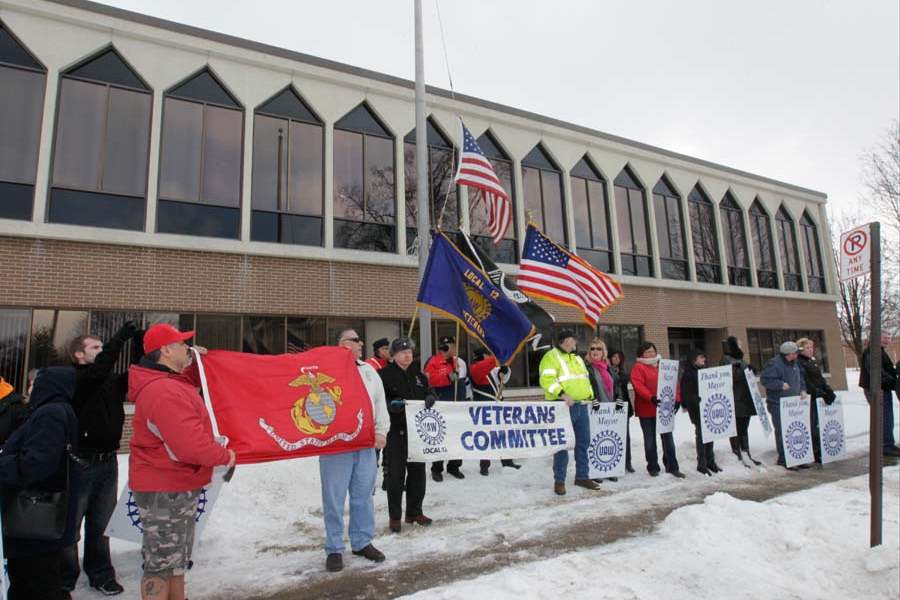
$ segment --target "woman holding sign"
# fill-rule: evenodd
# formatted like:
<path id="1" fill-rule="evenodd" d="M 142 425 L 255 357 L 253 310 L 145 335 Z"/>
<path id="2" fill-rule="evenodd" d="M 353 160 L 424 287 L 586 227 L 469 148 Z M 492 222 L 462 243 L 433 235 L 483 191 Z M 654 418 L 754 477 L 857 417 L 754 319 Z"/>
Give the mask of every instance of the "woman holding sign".
<path id="1" fill-rule="evenodd" d="M 650 342 L 644 342 L 637 348 L 637 359 L 631 374 L 631 380 L 635 393 L 634 406 L 643 432 L 645 455 L 649 474 L 654 477 L 658 476 L 660 471 L 656 439 L 656 414 L 659 401 L 657 394 L 659 371 L 659 358 L 655 345 Z M 680 471 L 677 459 L 673 433 L 660 433 L 663 450 L 663 463 L 667 472 L 678 478 L 686 478 Z M 680 392 L 676 387 L 675 410 L 677 410 L 681 401 Z"/>
<path id="2" fill-rule="evenodd" d="M 687 360 L 680 384 L 682 403 L 688 412 L 695 429 L 695 439 L 697 458 L 697 471 L 708 476 L 723 470 L 716 463 L 715 459 L 713 442 L 704 443 L 702 437 L 702 429 L 700 411 L 701 399 L 699 390 L 698 373 L 700 369 L 706 367 L 707 355 L 703 352 L 695 350 L 687 354 Z"/>
<path id="3" fill-rule="evenodd" d="M 813 450 L 816 463 L 822 464 L 821 443 L 819 429 L 818 413 L 816 399 L 821 397 L 827 405 L 831 405 L 836 399 L 836 394 L 824 377 L 815 357 L 815 345 L 812 339 L 802 338 L 796 342 L 800 350 L 797 361 L 804 379 L 807 391 L 810 397 L 811 407 L 811 433 L 813 441 Z"/>
<path id="4" fill-rule="evenodd" d="M 625 409 L 625 402 L 616 400 L 614 393 L 614 380 L 610 372 L 609 364 L 607 360 L 607 349 L 605 344 L 600 338 L 594 338 L 591 342 L 586 358 L 592 387 L 594 392 L 593 406 L 599 407 L 599 403 L 617 403 L 616 410 L 621 411 Z M 617 477 L 607 477 L 611 481 L 617 481 Z M 599 484 L 604 479 L 594 479 Z"/>

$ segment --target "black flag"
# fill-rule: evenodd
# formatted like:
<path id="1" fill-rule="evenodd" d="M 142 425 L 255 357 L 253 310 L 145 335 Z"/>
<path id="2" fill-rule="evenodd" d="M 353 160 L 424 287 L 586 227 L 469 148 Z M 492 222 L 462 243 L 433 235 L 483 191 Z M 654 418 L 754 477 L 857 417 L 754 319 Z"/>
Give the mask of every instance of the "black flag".
<path id="1" fill-rule="evenodd" d="M 550 345 L 540 346 L 542 337 L 548 341 L 552 341 L 552 327 L 555 321 L 554 317 L 521 291 L 520 291 L 515 283 L 506 278 L 506 274 L 497 266 L 495 262 L 464 233 L 461 231 L 456 234 L 456 246 L 466 257 L 477 265 L 486 273 L 493 283 L 501 289 L 507 297 L 517 304 L 525 316 L 535 326 L 537 333 L 530 341 L 531 348 L 536 351 L 550 347 Z"/>

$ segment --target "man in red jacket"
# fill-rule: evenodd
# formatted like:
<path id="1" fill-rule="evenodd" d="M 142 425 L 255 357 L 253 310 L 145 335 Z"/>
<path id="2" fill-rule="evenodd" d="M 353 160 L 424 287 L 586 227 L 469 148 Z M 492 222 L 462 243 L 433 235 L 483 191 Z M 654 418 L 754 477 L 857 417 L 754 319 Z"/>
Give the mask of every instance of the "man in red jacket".
<path id="1" fill-rule="evenodd" d="M 142 599 L 184 600 L 184 573 L 189 566 L 193 542 L 197 502 L 202 488 L 211 481 L 213 466 L 235 463 L 235 453 L 218 444 L 214 438 L 209 416 L 197 389 L 196 369 L 191 369 L 192 355 L 185 341 L 193 337 L 193 331 L 181 332 L 169 324 L 157 324 L 148 329 L 143 338 L 144 358 L 129 369 L 129 396 L 136 404 L 129 462 L 129 484 L 138 507 L 143 529 L 142 553 L 144 570 L 141 586 Z"/>

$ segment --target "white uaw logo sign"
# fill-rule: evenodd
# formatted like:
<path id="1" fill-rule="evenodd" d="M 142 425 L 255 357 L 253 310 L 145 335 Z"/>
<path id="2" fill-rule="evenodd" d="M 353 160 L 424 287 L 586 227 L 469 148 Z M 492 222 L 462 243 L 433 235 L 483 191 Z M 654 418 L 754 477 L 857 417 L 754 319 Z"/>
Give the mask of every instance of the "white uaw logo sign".
<path id="1" fill-rule="evenodd" d="M 430 446 L 436 446 L 441 444 L 444 440 L 446 433 L 446 423 L 444 417 L 437 411 L 431 408 L 425 408 L 417 413 L 415 417 L 415 425 L 417 433 L 424 443 Z"/>
<path id="2" fill-rule="evenodd" d="M 674 418 L 674 391 L 671 385 L 665 385 L 662 390 L 657 409 L 660 423 L 668 426 Z"/>
<path id="3" fill-rule="evenodd" d="M 822 428 L 822 433 L 821 437 L 822 447 L 829 456 L 838 456 L 842 452 L 844 444 L 844 432 L 841 423 L 836 420 L 828 420 Z"/>
<path id="4" fill-rule="evenodd" d="M 720 393 L 714 393 L 706 402 L 703 415 L 704 421 L 708 429 L 713 433 L 718 435 L 723 433 L 729 429 L 732 419 L 732 410 L 731 405 L 726 396 Z"/>
<path id="5" fill-rule="evenodd" d="M 612 470 L 617 466 L 621 459 L 623 451 L 623 442 L 619 434 L 611 430 L 603 430 L 592 438 L 588 451 L 588 456 L 594 468 L 600 471 L 608 471 Z"/>
<path id="6" fill-rule="evenodd" d="M 809 448 L 809 433 L 805 424 L 800 421 L 794 421 L 789 424 L 784 442 L 787 449 L 794 459 L 802 459 L 807 455 Z"/>

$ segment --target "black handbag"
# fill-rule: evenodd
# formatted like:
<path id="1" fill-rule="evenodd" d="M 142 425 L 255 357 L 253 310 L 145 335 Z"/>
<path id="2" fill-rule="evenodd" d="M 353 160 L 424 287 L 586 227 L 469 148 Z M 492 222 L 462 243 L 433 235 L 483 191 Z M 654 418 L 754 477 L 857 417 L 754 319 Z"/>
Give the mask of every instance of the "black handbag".
<path id="1" fill-rule="evenodd" d="M 64 490 L 55 492 L 33 489 L 23 489 L 9 490 L 4 494 L 2 510 L 3 534 L 8 537 L 44 541 L 56 541 L 61 539 L 66 529 L 68 507 L 70 475 L 71 445 L 66 445 L 66 485 Z"/>

